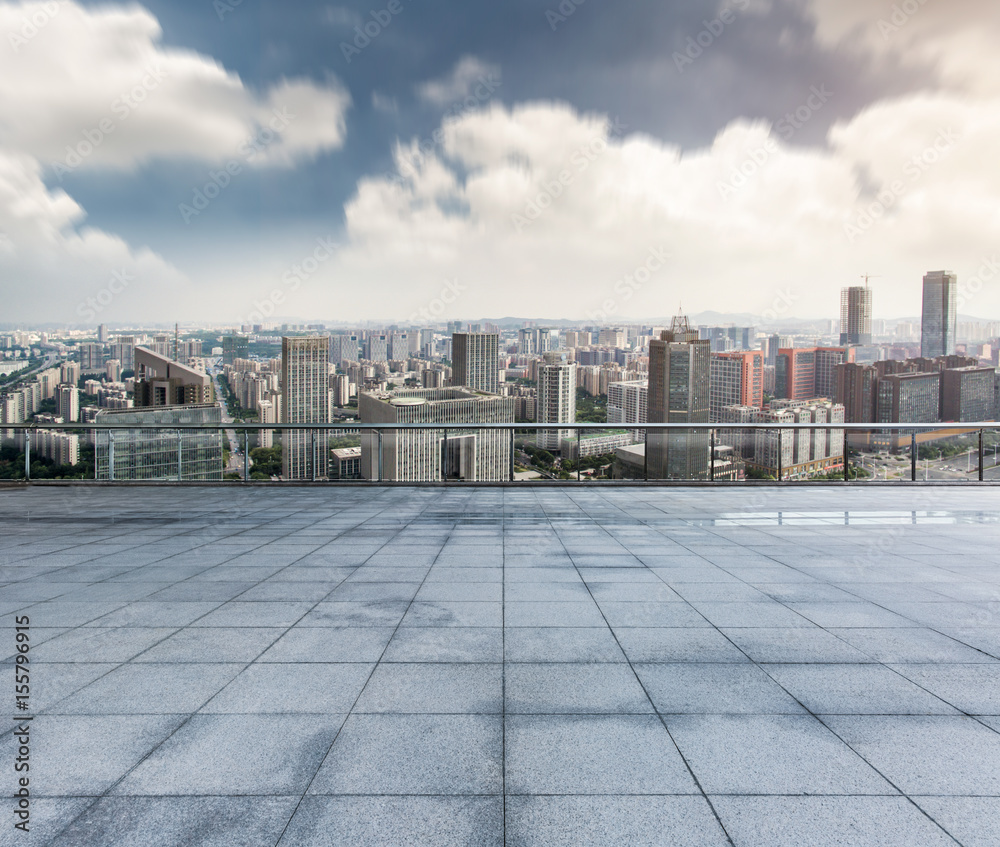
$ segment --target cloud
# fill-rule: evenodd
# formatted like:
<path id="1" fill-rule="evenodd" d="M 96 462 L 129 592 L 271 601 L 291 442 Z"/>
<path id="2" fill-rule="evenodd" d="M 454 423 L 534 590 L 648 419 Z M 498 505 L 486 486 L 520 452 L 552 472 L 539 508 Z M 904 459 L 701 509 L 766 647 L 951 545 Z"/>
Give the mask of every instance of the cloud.
<path id="1" fill-rule="evenodd" d="M 449 74 L 442 78 L 422 83 L 417 88 L 417 96 L 423 101 L 438 107 L 445 108 L 468 97 L 476 86 L 486 80 L 490 80 L 496 83 L 500 76 L 500 66 L 489 64 L 473 56 L 466 56 L 461 59 Z"/>
<path id="2" fill-rule="evenodd" d="M 536 103 L 507 108 L 497 105 L 443 124 L 442 151 L 413 160 L 404 144 L 395 151 L 401 168 L 395 179 L 364 179 L 345 211 L 351 243 L 341 271 L 372 280 L 410 279 L 386 296 L 404 315 L 417 309 L 443 278 L 459 278 L 467 291 L 453 309 L 456 315 L 493 314 L 500 308 L 534 314 L 581 318 L 652 317 L 671 313 L 680 295 L 691 311 L 724 307 L 765 313 L 784 292 L 792 298 L 791 314 L 816 316 L 835 313 L 840 288 L 867 272 L 882 274 L 876 290 L 877 317 L 909 315 L 918 310 L 921 274 L 947 265 L 967 277 L 998 252 L 1000 174 L 982 169 L 1000 139 L 1000 101 L 970 100 L 938 92 L 885 101 L 834 127 L 824 147 L 792 147 L 765 122 L 740 120 L 724 128 L 709 147 L 687 151 L 638 134 L 615 136 L 611 121 L 558 103 Z M 623 280 L 654 248 L 671 252 L 669 267 L 637 287 Z M 995 290 L 986 289 L 969 308 L 979 314 L 1000 306 Z"/>
<path id="3" fill-rule="evenodd" d="M 9 49 L 0 50 L 0 96 L 6 107 L 0 127 L 0 149 L 28 153 L 51 167 L 80 161 L 75 167 L 128 169 L 151 159 L 184 157 L 207 162 L 225 160 L 266 126 L 274 109 L 289 110 L 295 117 L 260 162 L 286 163 L 343 145 L 344 114 L 351 100 L 336 80 L 321 86 L 305 80 L 285 81 L 259 96 L 213 59 L 188 50 L 162 46 L 159 22 L 139 6 L 86 8 L 72 2 L 35 2 L 17 4 L 0 3 L 0 39 Z M 45 20 L 30 38 L 24 36 L 25 21 Z"/>
<path id="4" fill-rule="evenodd" d="M 62 190 L 44 185 L 78 169 L 132 170 L 148 161 L 186 159 L 219 164 L 236 158 L 260 166 L 287 166 L 343 146 L 350 97 L 338 81 L 284 80 L 258 94 L 213 59 L 195 52 L 161 45 L 161 28 L 153 14 L 138 6 L 85 7 L 67 0 L 0 4 L 0 102 L 5 103 L 0 123 L 0 232 L 4 233 L 0 264 L 5 285 L 43 285 L 54 294 L 47 305 L 52 319 L 71 319 L 78 303 L 71 291 L 96 290 L 123 267 L 151 284 L 144 295 L 141 283 L 130 287 L 106 307 L 109 311 L 134 308 L 139 296 L 148 310 L 170 289 L 173 301 L 188 283 L 182 273 L 149 250 L 131 247 L 116 236 L 83 226 L 85 211 Z"/>

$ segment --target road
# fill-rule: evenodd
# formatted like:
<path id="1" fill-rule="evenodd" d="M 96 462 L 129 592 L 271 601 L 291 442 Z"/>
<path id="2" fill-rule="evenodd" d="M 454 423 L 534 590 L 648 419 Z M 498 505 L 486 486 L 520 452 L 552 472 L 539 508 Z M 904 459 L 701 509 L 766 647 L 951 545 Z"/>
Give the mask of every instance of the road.
<path id="1" fill-rule="evenodd" d="M 245 479 L 244 470 L 244 461 L 241 444 L 239 440 L 235 429 L 226 429 L 225 434 L 229 443 L 230 459 L 223 473 L 237 473 L 241 479 Z M 223 423 L 227 424 L 234 423 L 234 419 L 229 415 L 225 401 L 226 393 L 220 381 L 220 373 L 217 369 L 217 363 L 208 367 L 208 372 L 215 384 L 216 395 L 220 402 L 222 418 Z M 253 461 L 247 456 L 248 467 L 252 467 Z"/>
<path id="2" fill-rule="evenodd" d="M 947 458 L 935 460 L 918 460 L 917 473 L 917 480 L 978 481 L 978 448 L 968 452 Z M 855 464 L 859 464 L 881 481 L 883 479 L 909 481 L 911 473 L 910 459 L 907 455 L 903 461 L 897 462 L 882 454 L 863 454 L 851 461 Z M 984 452 L 984 480 L 1000 480 L 1000 454 L 995 455 L 991 447 Z"/>

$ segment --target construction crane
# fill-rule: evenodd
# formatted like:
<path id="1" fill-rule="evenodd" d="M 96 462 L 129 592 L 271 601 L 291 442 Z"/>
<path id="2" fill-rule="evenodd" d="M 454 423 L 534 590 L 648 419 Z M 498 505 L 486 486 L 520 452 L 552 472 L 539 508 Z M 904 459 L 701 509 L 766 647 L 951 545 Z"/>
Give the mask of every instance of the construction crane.
<path id="1" fill-rule="evenodd" d="M 860 277 L 865 280 L 865 285 L 866 289 L 869 288 L 869 283 L 870 279 L 876 279 L 882 277 L 875 275 L 865 274 Z"/>

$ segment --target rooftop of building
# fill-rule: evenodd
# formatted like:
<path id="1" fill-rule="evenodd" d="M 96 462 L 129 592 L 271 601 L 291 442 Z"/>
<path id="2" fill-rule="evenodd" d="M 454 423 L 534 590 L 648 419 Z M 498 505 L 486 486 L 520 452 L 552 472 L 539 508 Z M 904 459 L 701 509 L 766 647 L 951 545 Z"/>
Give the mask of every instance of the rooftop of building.
<path id="1" fill-rule="evenodd" d="M 143 488 L 32 487 L 0 490 L 0 565 L 7 665 L 14 664 L 14 618 L 30 618 L 32 833 L 35 843 L 125 845 L 206 843 L 271 845 L 499 844 L 660 844 L 891 847 L 997 844 L 1000 838 L 1000 492 L 991 488 L 630 489 L 554 488 Z M 6 761 L 15 760 L 14 721 L 0 735 Z"/>

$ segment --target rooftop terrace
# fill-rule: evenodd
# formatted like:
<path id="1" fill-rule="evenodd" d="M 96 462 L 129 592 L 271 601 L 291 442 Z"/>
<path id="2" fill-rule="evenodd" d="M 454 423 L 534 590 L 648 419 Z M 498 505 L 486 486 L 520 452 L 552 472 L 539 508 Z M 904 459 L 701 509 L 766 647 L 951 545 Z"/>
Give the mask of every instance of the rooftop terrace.
<path id="1" fill-rule="evenodd" d="M 13 664 L 15 615 L 30 616 L 31 834 L 18 833 L 5 810 L 0 844 L 120 847 L 386 845 L 679 845 L 757 847 L 994 847 L 1000 840 L 1000 492 L 996 489 L 831 487 L 810 489 L 350 488 L 30 488 L 0 490 L 0 612 L 4 613 L 3 656 Z M 0 745 L 5 769 L 15 758 L 10 688 L 8 719 Z"/>

